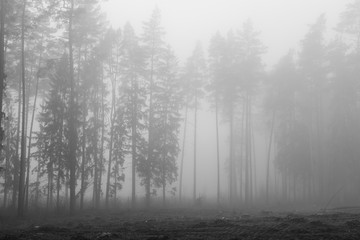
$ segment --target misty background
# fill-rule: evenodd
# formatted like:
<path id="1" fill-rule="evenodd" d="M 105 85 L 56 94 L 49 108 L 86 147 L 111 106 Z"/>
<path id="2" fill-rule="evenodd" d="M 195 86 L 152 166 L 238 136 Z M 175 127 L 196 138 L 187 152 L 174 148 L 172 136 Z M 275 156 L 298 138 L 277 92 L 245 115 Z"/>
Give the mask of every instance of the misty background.
<path id="1" fill-rule="evenodd" d="M 359 201 L 360 139 L 359 90 L 358 79 L 360 2 L 356 0 L 340 1 L 289 1 L 283 0 L 229 1 L 177 1 L 173 0 L 143 1 L 99 1 L 95 0 L 41 1 L 20 1 L 2 2 L 4 58 L 5 76 L 3 135 L 1 196 L 3 207 L 23 210 L 42 207 L 59 211 L 69 207 L 71 212 L 76 209 L 114 207 L 134 207 L 160 205 L 254 207 L 319 207 L 354 205 Z"/>

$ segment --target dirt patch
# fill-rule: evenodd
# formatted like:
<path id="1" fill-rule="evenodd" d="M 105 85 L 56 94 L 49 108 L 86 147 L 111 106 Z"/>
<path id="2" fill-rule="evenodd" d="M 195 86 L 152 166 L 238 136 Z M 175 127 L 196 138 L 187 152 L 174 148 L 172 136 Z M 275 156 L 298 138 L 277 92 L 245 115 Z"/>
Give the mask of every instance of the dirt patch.
<path id="1" fill-rule="evenodd" d="M 311 239 L 360 239 L 360 214 L 344 213 L 314 214 L 272 213 L 258 213 L 246 214 L 222 211 L 206 210 L 192 210 L 183 209 L 179 210 L 124 211 L 115 212 L 82 214 L 74 217 L 53 217 L 40 220 L 29 220 L 11 222 L 1 224 L 0 240 L 36 239 L 45 240 L 49 239 L 90 240 L 126 239 L 151 239 L 155 240 L 178 239 Z"/>

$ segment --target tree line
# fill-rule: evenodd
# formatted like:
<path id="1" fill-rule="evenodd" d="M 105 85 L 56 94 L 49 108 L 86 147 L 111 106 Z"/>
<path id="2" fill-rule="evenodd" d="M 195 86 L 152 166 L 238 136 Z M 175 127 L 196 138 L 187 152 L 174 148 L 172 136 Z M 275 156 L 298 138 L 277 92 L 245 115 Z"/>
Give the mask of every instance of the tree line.
<path id="1" fill-rule="evenodd" d="M 248 206 L 265 198 L 268 204 L 279 200 L 324 203 L 339 187 L 338 202 L 356 201 L 359 197 L 358 183 L 358 143 L 360 139 L 358 96 L 358 21 L 360 17 L 360 2 L 356 0 L 342 14 L 335 40 L 325 40 L 326 20 L 321 15 L 303 38 L 299 52 L 291 51 L 279 61 L 272 71 L 265 71 L 262 56 L 267 50 L 249 19 L 241 28 L 226 34 L 215 33 L 206 52 L 198 43 L 191 56 L 181 65 L 173 49 L 165 40 L 165 31 L 162 26 L 160 10 L 155 8 L 149 19 L 144 22 L 141 34 L 137 34 L 129 22 L 119 29 L 110 28 L 97 0 L 1 0 L 0 59 L 0 75 L 4 76 L 1 125 L 2 129 L 2 192 L 3 207 L 17 209 L 20 217 L 30 209 L 43 207 L 59 212 L 68 207 L 71 215 L 89 205 L 94 208 L 118 206 L 125 179 L 131 180 L 131 207 L 139 206 L 138 187 L 143 187 L 145 206 L 150 206 L 152 197 L 160 193 L 164 205 L 168 195 L 178 194 L 179 200 L 183 200 L 183 186 L 185 141 L 190 114 L 193 114 L 193 201 L 197 199 L 197 120 L 200 103 L 207 101 L 214 110 L 216 122 L 216 181 L 217 203 L 227 202 L 234 206 Z M 266 124 L 269 135 L 264 183 L 258 183 L 256 149 L 257 130 L 254 122 L 258 116 Z M 227 176 L 219 177 L 224 160 L 220 160 L 219 119 L 225 119 L 229 130 L 227 156 L 225 163 Z M 228 183 L 227 196 L 222 196 L 221 181 Z M 125 178 L 125 173 L 132 177 Z"/>

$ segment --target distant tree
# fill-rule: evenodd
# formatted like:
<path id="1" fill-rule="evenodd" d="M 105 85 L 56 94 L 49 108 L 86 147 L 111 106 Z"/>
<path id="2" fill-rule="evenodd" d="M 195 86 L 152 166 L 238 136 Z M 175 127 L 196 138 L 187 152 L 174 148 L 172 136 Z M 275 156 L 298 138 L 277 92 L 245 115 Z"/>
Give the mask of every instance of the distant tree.
<path id="1" fill-rule="evenodd" d="M 21 217 L 24 215 L 25 199 L 25 184 L 26 150 L 26 127 L 25 123 L 26 119 L 26 102 L 25 69 L 25 31 L 26 11 L 26 7 L 28 1 L 24 0 L 22 9 L 21 32 L 21 74 L 22 96 L 22 111 L 21 144 L 20 168 L 19 177 L 19 186 L 18 209 L 18 216 Z"/>
<path id="2" fill-rule="evenodd" d="M 122 124 L 122 120 L 126 122 L 126 127 L 129 134 L 131 150 L 132 165 L 132 207 L 136 207 L 136 172 L 139 171 L 140 177 L 144 172 L 142 166 L 138 166 L 145 161 L 147 149 L 146 145 L 148 144 L 144 136 L 145 130 L 146 87 L 144 78 L 145 66 L 145 55 L 144 51 L 139 44 L 139 40 L 135 34 L 132 27 L 129 23 L 125 25 L 123 33 L 123 56 L 120 62 L 122 83 L 119 87 L 119 105 L 115 112 L 117 119 L 113 127 L 117 128 Z M 113 136 L 119 140 L 124 136 Z M 123 130 L 115 133 L 118 134 L 123 134 Z M 123 147 L 126 146 L 122 144 L 116 147 Z M 123 117 L 120 117 L 123 111 Z M 118 149 L 114 149 L 114 151 L 119 151 Z M 143 175 L 144 179 L 147 178 Z M 119 158 L 118 161 L 122 161 Z"/>
<path id="3" fill-rule="evenodd" d="M 217 160 L 217 204 L 220 205 L 220 165 L 219 132 L 219 110 L 222 94 L 222 82 L 225 76 L 226 65 L 225 67 L 224 62 L 224 57 L 226 44 L 226 40 L 218 33 L 215 34 L 211 40 L 210 44 L 209 53 L 209 65 L 210 81 L 209 88 L 211 95 L 211 99 L 215 105 L 215 116 L 216 124 L 215 122 L 216 132 L 216 138 Z"/>
<path id="4" fill-rule="evenodd" d="M 15 164 L 18 164 L 17 159 L 16 139 L 17 131 L 17 125 L 14 107 L 13 107 L 11 99 L 11 94 L 7 90 L 6 94 L 6 98 L 4 98 L 4 109 L 6 116 L 4 119 L 5 138 L 5 142 L 3 152 L 1 155 L 2 165 L 5 168 L 4 173 L 4 179 L 3 202 L 3 206 L 4 208 L 8 207 L 10 192 L 13 188 L 14 183 L 16 174 L 15 170 L 16 168 Z"/>
<path id="5" fill-rule="evenodd" d="M 197 120 L 199 103 L 199 99 L 203 96 L 204 92 L 203 87 L 205 84 L 207 73 L 207 69 L 206 62 L 202 48 L 201 44 L 199 42 L 193 51 L 192 55 L 188 59 L 186 63 L 185 70 L 185 77 L 189 82 L 189 100 L 193 104 L 194 110 L 194 150 L 193 154 L 194 158 L 193 177 L 193 199 L 195 203 L 197 196 L 196 198 L 197 190 L 196 191 L 197 184 Z"/>
<path id="6" fill-rule="evenodd" d="M 359 23 L 360 19 L 360 1 L 358 0 L 353 0 L 352 2 L 348 4 L 346 10 L 343 12 L 341 14 L 340 22 L 338 23 L 337 30 L 341 32 L 341 33 L 345 33 L 351 36 L 351 40 L 350 44 L 355 51 L 359 53 L 360 47 L 360 39 L 359 35 L 360 31 Z"/>
<path id="7" fill-rule="evenodd" d="M 165 49 L 164 35 L 164 31 L 161 25 L 161 17 L 159 9 L 155 8 L 150 18 L 146 23 L 144 21 L 142 41 L 144 46 L 146 61 L 146 68 L 145 77 L 148 82 L 148 96 L 149 100 L 148 113 L 148 142 L 146 163 L 142 163 L 140 170 L 141 174 L 144 179 L 146 197 L 146 205 L 150 206 L 151 184 L 154 177 L 154 172 L 153 165 L 157 158 L 156 153 L 160 150 L 155 148 L 155 143 L 156 141 L 154 137 L 156 129 L 157 121 L 155 117 L 155 106 L 158 99 L 156 99 L 158 92 L 160 91 L 158 86 L 160 81 L 161 75 L 160 69 L 161 67 L 161 62 L 164 61 L 163 57 Z"/>
<path id="8" fill-rule="evenodd" d="M 116 188 L 112 187 L 117 184 L 111 185 L 111 175 L 117 180 L 117 172 L 116 171 L 117 167 L 113 168 L 113 159 L 119 159 L 113 155 L 114 143 L 114 133 L 117 132 L 114 128 L 115 122 L 115 112 L 117 97 L 117 85 L 119 81 L 120 71 L 120 59 L 122 52 L 122 33 L 121 29 L 116 30 L 110 29 L 107 33 L 105 40 L 105 44 L 107 44 L 109 48 L 109 55 L 107 61 L 107 69 L 108 77 L 111 83 L 111 95 L 110 118 L 110 138 L 108 142 L 109 154 L 108 160 L 107 175 L 105 195 L 105 203 L 108 208 L 109 204 L 110 192 L 116 193 Z M 126 143 L 126 139 L 123 142 L 121 138 L 121 144 Z M 117 122 L 123 122 L 120 118 Z M 125 152 L 120 151 L 119 152 L 123 153 Z"/>
<path id="9" fill-rule="evenodd" d="M 312 176 L 318 178 L 318 189 L 319 197 L 322 198 L 324 187 L 323 171 L 325 162 L 324 153 L 324 101 L 326 94 L 327 79 L 326 78 L 326 72 L 324 67 L 326 50 L 324 42 L 324 38 L 326 23 L 325 16 L 321 15 L 317 20 L 315 24 L 312 25 L 302 42 L 302 48 L 299 57 L 299 65 L 301 77 L 303 78 L 304 83 L 303 96 L 304 116 L 307 116 L 309 125 L 308 128 L 310 139 L 309 138 L 311 149 L 311 157 L 314 165 L 309 171 L 314 171 Z"/>
<path id="10" fill-rule="evenodd" d="M 5 16 L 6 12 L 5 7 L 5 0 L 1 0 L 0 5 L 0 116 L 0 144 L 2 145 L 4 138 L 5 133 L 3 127 L 2 128 L 3 116 L 3 103 L 5 88 L 5 81 L 6 77 L 5 72 Z M 2 149 L 1 147 L 0 150 Z M 6 206 L 6 201 L 5 204 Z"/>
<path id="11" fill-rule="evenodd" d="M 66 159 L 69 153 L 68 146 L 68 142 L 66 138 L 68 126 L 68 122 L 66 120 L 66 115 L 68 114 L 69 102 L 69 84 L 68 80 L 69 68 L 67 55 L 65 53 L 55 70 L 55 74 L 51 75 L 51 89 L 48 98 L 42 107 L 39 120 L 40 124 L 40 130 L 37 137 L 37 146 L 43 167 L 41 175 L 48 174 L 47 195 L 47 208 L 53 208 L 53 194 L 56 188 L 56 209 L 60 211 L 60 193 L 62 184 L 65 182 L 65 173 L 68 166 Z"/>
<path id="12" fill-rule="evenodd" d="M 166 186 L 173 183 L 177 177 L 177 169 L 176 162 L 179 151 L 179 142 L 178 135 L 181 119 L 180 114 L 180 110 L 183 104 L 182 92 L 179 79 L 177 75 L 177 60 L 173 52 L 169 46 L 164 53 L 164 61 L 159 70 L 161 74 L 157 86 L 161 90 L 154 94 L 154 118 L 156 123 L 154 133 L 154 144 L 157 151 L 154 163 L 155 168 L 154 181 L 154 185 L 157 187 L 162 187 L 163 206 L 165 205 L 166 197 Z"/>

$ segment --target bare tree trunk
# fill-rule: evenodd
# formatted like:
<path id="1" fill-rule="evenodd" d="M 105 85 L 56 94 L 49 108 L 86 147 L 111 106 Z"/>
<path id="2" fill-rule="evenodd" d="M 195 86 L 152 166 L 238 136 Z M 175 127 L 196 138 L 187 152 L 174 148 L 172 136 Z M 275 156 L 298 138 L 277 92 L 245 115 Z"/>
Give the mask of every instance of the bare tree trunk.
<path id="1" fill-rule="evenodd" d="M 74 74 L 73 51 L 73 18 L 74 4 L 74 0 L 71 0 L 71 5 L 69 13 L 69 29 L 68 31 L 69 39 L 68 43 L 69 47 L 69 52 L 70 74 L 70 104 L 69 108 L 70 113 L 69 126 L 69 157 L 70 185 L 70 203 L 69 210 L 71 216 L 75 213 L 76 197 L 76 192 L 75 194 L 76 186 L 76 159 L 77 139 L 77 135 L 75 123 L 75 91 Z"/>
<path id="2" fill-rule="evenodd" d="M 113 127 L 115 119 L 114 120 L 115 102 L 115 95 L 116 83 L 114 78 L 112 81 L 112 101 L 110 113 L 110 122 L 111 120 L 110 127 L 110 134 L 109 153 L 108 165 L 107 174 L 106 193 L 106 195 L 105 200 L 107 209 L 109 206 L 109 202 L 110 184 L 110 180 L 112 163 L 112 159 L 113 141 L 113 135 L 114 137 L 113 131 Z"/>
<path id="3" fill-rule="evenodd" d="M 243 200 L 244 180 L 244 173 L 243 175 L 244 167 L 244 151 L 245 145 L 244 147 L 245 132 L 246 126 L 245 128 L 246 110 L 246 102 L 244 101 L 242 105 L 243 105 L 243 107 L 241 119 L 241 123 L 240 148 L 240 155 L 239 180 L 240 178 L 239 187 L 239 197 L 241 203 Z"/>
<path id="4" fill-rule="evenodd" d="M 220 158 L 219 153 L 220 155 L 219 144 L 219 131 L 218 114 L 218 95 L 216 94 L 215 104 L 215 108 L 216 126 L 216 140 L 217 158 L 217 204 L 219 207 L 220 203 Z"/>
<path id="5" fill-rule="evenodd" d="M 32 137 L 33 129 L 34 122 L 36 109 L 37 103 L 38 92 L 39 80 L 40 66 L 42 59 L 42 53 L 40 53 L 38 61 L 38 71 L 36 75 L 36 84 L 34 100 L 32 114 L 30 126 L 29 139 L 28 148 L 27 161 L 28 167 L 27 167 L 26 186 L 26 209 L 28 208 L 29 196 L 29 188 L 30 172 L 31 152 Z"/>
<path id="6" fill-rule="evenodd" d="M 40 161 L 38 161 L 37 169 L 36 182 L 35 198 L 35 208 L 37 208 L 39 203 L 39 199 L 40 185 Z"/>
<path id="7" fill-rule="evenodd" d="M 21 96 L 22 92 L 21 85 L 21 77 L 19 80 L 18 96 L 18 100 L 17 119 L 18 119 L 17 124 L 16 146 L 16 157 L 13 164 L 14 164 L 14 174 L 13 178 L 14 178 L 12 190 L 12 205 L 14 209 L 16 208 L 18 192 L 19 184 L 19 173 L 20 153 L 19 155 L 20 147 L 20 134 L 21 128 L 20 130 L 21 122 Z"/>
<path id="8" fill-rule="evenodd" d="M 234 202 L 234 195 L 235 197 L 234 190 L 234 165 L 234 126 L 234 119 L 233 112 L 234 114 L 233 104 L 230 104 L 229 108 L 230 113 L 229 114 L 229 134 L 230 138 L 229 151 L 229 196 L 230 204 L 231 206 Z"/>
<path id="9" fill-rule="evenodd" d="M 20 167 L 19 182 L 19 187 L 18 210 L 18 216 L 20 217 L 24 216 L 24 211 L 25 189 L 25 169 L 26 147 L 26 137 L 25 120 L 26 114 L 25 103 L 26 99 L 25 86 L 25 16 L 26 4 L 26 0 L 25 0 L 23 4 L 21 35 L 21 52 L 22 86 L 22 124 L 21 147 Z"/>
<path id="10" fill-rule="evenodd" d="M 131 125 L 132 131 L 131 141 L 132 141 L 131 145 L 132 151 L 132 201 L 131 199 L 132 208 L 136 208 L 136 176 L 137 154 L 136 150 L 137 148 L 136 143 L 137 145 L 137 85 L 134 79 L 132 79 L 131 86 L 133 92 L 132 93 L 132 121 Z"/>
<path id="11" fill-rule="evenodd" d="M 56 188 L 56 210 L 59 214 L 60 210 L 60 187 L 61 189 L 60 182 L 60 170 L 61 172 L 60 165 L 60 159 L 57 155 L 58 159 L 58 162 L 57 167 L 58 167 L 57 171 Z"/>
<path id="12" fill-rule="evenodd" d="M 93 191 L 93 205 L 96 209 L 97 208 L 99 207 L 98 198 L 98 193 L 99 191 L 98 187 L 99 175 L 99 167 L 98 148 L 98 134 L 99 126 L 98 122 L 99 120 L 98 113 L 99 115 L 99 110 L 97 106 L 97 101 L 98 99 L 97 94 L 97 90 L 94 90 L 94 98 L 95 102 L 94 115 L 94 126 L 95 136 L 92 140 L 93 144 L 93 148 L 94 154 L 93 152 L 94 160 L 94 172 Z"/>
<path id="13" fill-rule="evenodd" d="M 163 154 L 162 171 L 162 183 L 163 201 L 163 207 L 167 206 L 166 205 L 166 157 L 168 152 L 166 148 L 164 148 Z M 165 109 L 164 124 L 165 128 L 164 129 L 164 143 L 163 143 L 166 147 L 167 143 L 167 130 L 168 108 L 166 105 Z"/>
<path id="14" fill-rule="evenodd" d="M 50 158 L 50 162 L 48 164 L 48 169 L 47 167 L 48 173 L 48 183 L 47 204 L 47 210 L 49 210 L 51 209 L 53 204 L 52 205 L 53 197 L 53 166 L 52 162 L 53 160 L 54 159 Z"/>
<path id="15" fill-rule="evenodd" d="M 5 58 L 4 43 L 5 33 L 4 29 L 5 15 L 5 0 L 1 0 L 0 5 L 0 59 L 0 143 L 2 143 L 4 139 L 5 132 L 3 128 L 2 129 L 3 115 L 3 102 L 4 92 L 5 70 Z M 9 154 L 9 143 L 10 145 L 9 138 L 7 141 L 6 165 L 5 168 L 5 177 L 4 196 L 4 200 L 3 204 L 5 208 L 6 207 L 7 201 L 8 187 L 7 178 L 8 174 Z M 1 153 L 1 149 L 3 148 L 0 148 L 0 155 Z M 9 131 L 10 127 L 9 125 L 8 129 Z M 8 134 L 8 138 L 11 137 Z"/>
<path id="16" fill-rule="evenodd" d="M 0 5 L 0 56 L 0 113 L 2 113 L 3 109 L 3 100 L 4 94 L 5 68 L 5 49 L 4 51 L 5 46 L 4 42 L 5 36 L 4 23 L 5 25 L 5 13 L 6 15 L 5 6 L 5 0 L 1 0 Z M 2 128 L 1 127 L 0 140 L 1 143 L 4 138 L 4 132 Z M 3 118 L 2 114 L 0 114 L 0 126 L 2 126 L 2 122 Z"/>
<path id="17" fill-rule="evenodd" d="M 104 100 L 105 102 L 104 91 L 104 86 L 102 83 L 101 90 L 101 97 L 102 99 L 101 104 L 101 123 L 102 121 L 101 128 L 101 138 L 100 145 L 101 143 L 100 149 L 101 147 L 100 156 L 100 162 L 99 173 L 98 192 L 98 203 L 100 207 L 101 196 L 102 190 L 102 178 L 103 168 L 104 152 L 105 134 L 105 105 Z M 103 81 L 103 77 L 102 75 L 102 79 Z"/>
<path id="18" fill-rule="evenodd" d="M 9 184 L 7 180 L 8 180 L 9 170 L 10 156 L 11 158 L 10 151 L 10 140 L 11 136 L 10 121 L 8 120 L 6 121 L 5 122 L 5 129 L 7 134 L 6 135 L 6 142 L 5 159 L 5 163 L 4 182 L 4 193 L 3 204 L 3 208 L 6 208 L 7 206 L 8 190 L 8 186 Z M 9 109 L 7 112 L 9 113 Z M 8 106 L 7 106 L 8 108 L 10 107 Z"/>
<path id="19" fill-rule="evenodd" d="M 145 182 L 146 202 L 146 206 L 148 207 L 150 206 L 150 202 L 151 174 L 151 161 L 153 161 L 153 138 L 154 116 L 153 102 L 154 80 L 154 55 L 152 52 L 150 63 L 150 75 L 149 96 L 149 120 L 148 141 L 148 152 L 147 161 L 148 161 L 146 165 L 147 167 L 146 171 L 147 170 Z"/>
<path id="20" fill-rule="evenodd" d="M 194 119 L 194 153 L 193 151 L 194 156 L 194 160 L 193 177 L 193 198 L 195 204 L 196 202 L 196 195 L 197 177 L 197 173 L 196 175 L 197 169 L 197 132 L 197 110 L 198 106 L 197 99 L 197 93 L 195 93 L 195 102 Z"/>
<path id="21" fill-rule="evenodd" d="M 249 127 L 249 120 L 250 122 L 249 115 L 249 96 L 247 93 L 246 100 L 246 106 L 245 125 L 245 204 L 247 205 L 249 204 L 250 188 L 250 171 L 249 173 L 250 165 L 250 153 L 251 155 L 249 140 L 249 133 L 250 135 Z"/>
<path id="22" fill-rule="evenodd" d="M 81 174 L 80 193 L 80 210 L 82 210 L 83 209 L 84 201 L 85 188 L 86 188 L 85 184 L 85 180 L 86 176 L 85 173 L 86 153 L 86 126 L 84 125 L 86 124 L 82 124 L 82 151 L 81 170 Z M 86 114 L 87 116 L 86 107 L 86 103 L 87 95 L 85 92 L 84 94 L 83 111 L 83 122 L 85 123 L 86 121 Z"/>
<path id="23" fill-rule="evenodd" d="M 185 111 L 184 126 L 184 132 L 183 136 L 182 151 L 181 155 L 180 172 L 179 195 L 179 199 L 181 202 L 182 198 L 182 192 L 183 174 L 183 165 L 185 152 L 186 134 L 187 127 L 188 111 L 188 104 L 186 103 Z"/>
<path id="24" fill-rule="evenodd" d="M 269 197 L 269 191 L 270 173 L 270 165 L 271 151 L 273 138 L 275 118 L 275 111 L 274 109 L 273 113 L 271 125 L 271 128 L 269 142 L 267 156 L 267 161 L 266 178 L 266 202 L 268 205 Z"/>

